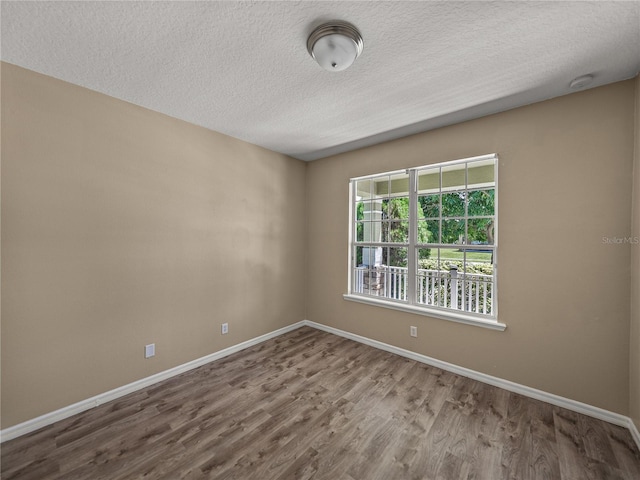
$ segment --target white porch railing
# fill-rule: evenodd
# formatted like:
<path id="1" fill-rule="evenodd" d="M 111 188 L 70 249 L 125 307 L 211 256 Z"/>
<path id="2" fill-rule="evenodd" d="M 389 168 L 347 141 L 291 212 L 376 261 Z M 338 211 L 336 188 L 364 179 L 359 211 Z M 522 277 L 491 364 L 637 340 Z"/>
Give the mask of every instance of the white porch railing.
<path id="1" fill-rule="evenodd" d="M 493 275 L 459 273 L 455 267 L 447 271 L 418 269 L 416 281 L 417 299 L 418 304 L 457 309 L 468 312 L 491 315 L 492 311 L 493 286 Z M 390 267 L 382 265 L 377 267 L 355 267 L 354 288 L 354 293 L 356 293 L 407 301 L 408 269 L 403 267 Z"/>

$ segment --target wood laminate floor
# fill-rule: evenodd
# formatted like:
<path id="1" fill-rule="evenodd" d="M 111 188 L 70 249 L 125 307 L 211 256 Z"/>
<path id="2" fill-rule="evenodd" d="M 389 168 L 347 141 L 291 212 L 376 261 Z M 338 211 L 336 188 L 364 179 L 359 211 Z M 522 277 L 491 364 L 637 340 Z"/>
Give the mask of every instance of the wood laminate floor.
<path id="1" fill-rule="evenodd" d="M 209 479 L 231 480 L 310 479 L 321 480 L 484 479 L 551 480 L 640 479 L 640 453 L 626 429 L 472 380 L 324 332 L 304 327 L 1 445 L 2 479 L 15 479 Z"/>

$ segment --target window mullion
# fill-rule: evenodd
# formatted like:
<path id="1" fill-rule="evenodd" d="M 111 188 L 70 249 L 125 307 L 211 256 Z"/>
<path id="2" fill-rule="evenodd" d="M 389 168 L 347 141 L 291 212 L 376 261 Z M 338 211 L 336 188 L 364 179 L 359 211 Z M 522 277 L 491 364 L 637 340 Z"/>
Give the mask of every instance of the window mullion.
<path id="1" fill-rule="evenodd" d="M 417 212 L 418 208 L 417 191 L 417 177 L 416 170 L 413 169 L 409 171 L 409 244 L 407 262 L 408 271 L 407 286 L 407 300 L 409 304 L 413 304 L 417 303 L 416 293 L 417 271 L 417 254 L 416 250 L 417 236 Z"/>
<path id="2" fill-rule="evenodd" d="M 348 238 L 349 242 L 348 263 L 348 291 L 350 295 L 353 291 L 353 270 L 356 263 L 355 254 L 355 247 L 357 239 L 357 213 L 356 190 L 354 181 L 349 181 L 349 197 L 350 201 L 349 216 L 349 229 Z"/>

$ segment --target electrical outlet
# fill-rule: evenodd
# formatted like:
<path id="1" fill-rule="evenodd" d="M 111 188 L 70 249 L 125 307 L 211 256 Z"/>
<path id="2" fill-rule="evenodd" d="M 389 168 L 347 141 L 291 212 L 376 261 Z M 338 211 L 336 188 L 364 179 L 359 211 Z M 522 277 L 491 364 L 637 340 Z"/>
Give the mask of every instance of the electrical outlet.
<path id="1" fill-rule="evenodd" d="M 415 337 L 417 337 L 417 327 L 415 326 L 410 326 L 410 336 Z"/>
<path id="2" fill-rule="evenodd" d="M 228 334 L 229 326 L 228 328 L 228 323 L 223 323 L 221 326 L 221 331 L 222 335 Z"/>
<path id="3" fill-rule="evenodd" d="M 145 358 L 149 358 L 155 356 L 155 344 L 150 344 L 145 346 Z"/>

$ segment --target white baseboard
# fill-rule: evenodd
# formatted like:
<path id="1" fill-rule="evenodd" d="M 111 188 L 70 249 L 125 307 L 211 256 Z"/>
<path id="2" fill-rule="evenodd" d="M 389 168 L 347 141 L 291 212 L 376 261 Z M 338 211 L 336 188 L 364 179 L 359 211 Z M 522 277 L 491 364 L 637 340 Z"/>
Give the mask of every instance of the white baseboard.
<path id="1" fill-rule="evenodd" d="M 304 321 L 296 323 L 227 348 L 211 354 L 125 385 L 43 415 L 0 431 L 0 443 L 13 439 L 95 407 L 139 390 L 224 357 L 301 327 L 305 325 Z"/>
<path id="2" fill-rule="evenodd" d="M 533 388 L 443 361 L 365 337 L 311 321 L 305 320 L 302 324 L 340 336 L 429 365 L 516 393 L 536 399 L 620 426 L 628 428 L 640 450 L 640 433 L 631 419 L 623 415 L 567 398 Z"/>
<path id="3" fill-rule="evenodd" d="M 303 326 L 307 326 L 346 338 L 426 364 L 513 392 L 536 399 L 617 425 L 628 428 L 640 450 L 640 433 L 632 420 L 628 417 L 597 407 L 479 372 L 362 336 L 321 324 L 307 320 L 299 322 L 238 344 L 112 390 L 62 408 L 0 431 L 0 443 L 13 439 L 123 396 L 180 374 L 294 330 Z"/>

